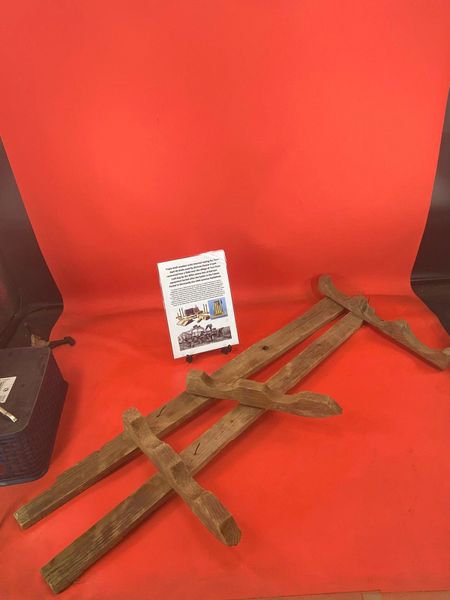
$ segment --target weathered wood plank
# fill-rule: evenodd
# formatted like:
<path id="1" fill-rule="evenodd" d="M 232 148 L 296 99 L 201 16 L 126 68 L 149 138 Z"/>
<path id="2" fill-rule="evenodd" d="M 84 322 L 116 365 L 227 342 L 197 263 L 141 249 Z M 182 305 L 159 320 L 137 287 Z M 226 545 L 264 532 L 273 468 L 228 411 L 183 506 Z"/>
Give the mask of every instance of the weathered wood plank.
<path id="1" fill-rule="evenodd" d="M 152 431 L 145 420 L 136 408 L 131 408 L 124 412 L 122 418 L 125 432 L 129 435 L 140 449 L 153 463 L 158 469 L 171 488 L 177 492 L 193 512 L 211 533 L 223 543 L 229 546 L 237 545 L 240 541 L 241 533 L 234 519 L 230 513 L 212 492 L 202 488 L 191 475 L 187 466 L 179 455 L 166 443 L 160 440 Z"/>
<path id="2" fill-rule="evenodd" d="M 380 318 L 369 304 L 367 298 L 361 296 L 349 297 L 337 290 L 332 281 L 331 276 L 324 275 L 319 278 L 319 290 L 327 297 L 333 300 L 386 335 L 440 369 L 446 369 L 450 363 L 450 348 L 440 350 L 431 348 L 423 343 L 415 336 L 407 322 L 403 320 L 387 321 Z"/>
<path id="3" fill-rule="evenodd" d="M 53 485 L 17 510 L 14 516 L 23 530 L 29 527 L 89 487 L 133 458 L 138 450 L 135 443 L 122 433 L 57 477 Z M 285 353 L 341 314 L 344 309 L 328 298 L 321 300 L 301 316 L 264 339 L 254 344 L 232 359 L 214 373 L 215 377 L 229 381 L 249 376 L 261 369 Z M 208 407 L 214 400 L 183 392 L 168 403 L 149 414 L 146 418 L 150 427 L 158 437 L 162 437 Z"/>
<path id="4" fill-rule="evenodd" d="M 57 593 L 62 591 L 72 584 L 85 570 L 121 541 L 124 537 L 162 504 L 170 494 L 172 490 L 160 474 L 156 474 L 147 482 L 57 555 L 41 569 L 42 575 L 52 590 Z M 215 457 L 217 453 L 245 431 L 267 411 L 263 409 L 240 405 L 227 414 L 186 448 L 180 455 L 193 475 Z M 271 387 L 283 393 L 289 390 L 333 352 L 361 326 L 362 320 L 351 314 L 348 314 L 312 343 L 293 360 L 267 381 Z"/>
<path id="5" fill-rule="evenodd" d="M 188 373 L 186 389 L 190 393 L 218 399 L 228 399 L 237 401 L 244 405 L 271 410 L 277 410 L 305 417 L 327 417 L 341 413 L 342 409 L 333 399 L 326 395 L 307 391 L 303 391 L 292 395 L 283 394 L 273 389 L 267 384 L 245 379 L 240 379 L 231 384 L 216 380 L 203 371 L 192 370 Z"/>

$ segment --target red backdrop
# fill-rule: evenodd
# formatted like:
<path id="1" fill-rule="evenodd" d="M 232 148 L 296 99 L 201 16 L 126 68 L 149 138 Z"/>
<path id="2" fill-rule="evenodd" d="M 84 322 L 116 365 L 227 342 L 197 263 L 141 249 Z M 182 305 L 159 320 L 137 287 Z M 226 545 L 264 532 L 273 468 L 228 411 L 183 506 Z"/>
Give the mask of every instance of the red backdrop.
<path id="1" fill-rule="evenodd" d="M 431 196 L 450 77 L 450 6 L 448 1 L 362 1 L 196 2 L 26 0 L 0 3 L 0 132 L 43 252 L 65 298 L 67 310 L 55 333 L 74 333 L 79 345 L 58 350 L 58 360 L 71 386 L 50 473 L 39 482 L 2 490 L 2 549 L 4 598 L 22 598 L 25 573 L 29 597 L 50 597 L 37 569 L 141 482 L 153 469 L 143 460 L 113 476 L 25 533 L 18 532 L 10 512 L 54 480 L 55 475 L 120 430 L 120 411 L 133 404 L 148 411 L 182 389 L 186 366 L 172 361 L 161 311 L 105 314 L 116 309 L 161 308 L 155 263 L 220 247 L 226 250 L 243 348 L 312 304 L 310 277 L 329 271 L 346 291 L 388 295 L 373 300 L 384 317 L 406 316 L 428 344 L 450 345 L 434 317 L 409 295 L 409 275 L 423 230 Z M 379 588 L 402 589 L 450 587 L 449 501 L 448 374 L 437 372 L 365 329 L 307 381 L 309 387 L 335 396 L 346 412 L 338 419 L 311 424 L 272 414 L 199 477 L 233 510 L 244 532 L 243 543 L 235 550 L 221 548 L 176 501 L 160 511 L 65 594 L 70 598 L 138 598 L 146 587 L 149 598 L 225 598 L 273 594 Z M 222 404 L 171 439 L 178 448 L 226 409 Z M 226 358 L 206 355 L 197 365 L 210 371 Z"/>

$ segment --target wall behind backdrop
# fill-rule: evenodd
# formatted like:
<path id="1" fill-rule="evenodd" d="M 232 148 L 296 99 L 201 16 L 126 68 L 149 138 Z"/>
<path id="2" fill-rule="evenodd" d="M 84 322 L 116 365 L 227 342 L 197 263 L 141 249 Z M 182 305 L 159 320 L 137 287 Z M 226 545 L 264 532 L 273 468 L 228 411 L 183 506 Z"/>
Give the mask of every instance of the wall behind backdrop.
<path id="1" fill-rule="evenodd" d="M 450 77 L 450 5 L 447 0 L 399 1 L 193 1 L 23 1 L 1 3 L 0 34 L 0 132 L 43 252 L 69 307 L 83 300 L 116 306 L 161 305 L 155 263 L 220 247 L 227 252 L 232 287 L 237 300 L 299 297 L 309 292 L 309 278 L 328 271 L 350 292 L 408 293 L 409 277 L 428 214 Z"/>

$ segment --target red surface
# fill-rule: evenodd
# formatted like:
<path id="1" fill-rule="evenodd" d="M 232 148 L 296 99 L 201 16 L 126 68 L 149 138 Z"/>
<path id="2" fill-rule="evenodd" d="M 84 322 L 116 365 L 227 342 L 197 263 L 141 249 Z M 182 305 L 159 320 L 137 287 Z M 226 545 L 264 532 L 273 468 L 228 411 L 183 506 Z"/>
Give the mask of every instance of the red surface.
<path id="1" fill-rule="evenodd" d="M 450 6 L 447 1 L 398 2 L 48 2 L 2 2 L 0 25 L 0 131 L 41 246 L 65 298 L 67 310 L 54 333 L 76 336 L 77 347 L 58 349 L 57 357 L 70 388 L 50 472 L 40 481 L 1 490 L 0 598 L 51 598 L 37 570 L 41 566 L 147 478 L 154 469 L 141 457 L 25 532 L 19 531 L 10 513 L 52 482 L 56 475 L 119 431 L 121 411 L 133 404 L 147 412 L 181 391 L 188 366 L 171 359 L 154 263 L 223 246 L 227 254 L 242 348 L 282 325 L 312 304 L 311 277 L 329 271 L 344 291 L 369 293 L 382 317 L 406 317 L 421 338 L 433 346 L 449 346 L 449 339 L 434 317 L 410 293 L 408 280 L 429 207 L 450 76 Z M 310 421 L 279 414 L 268 415 L 199 475 L 199 482 L 215 492 L 235 515 L 244 535 L 236 549 L 223 548 L 176 499 L 171 501 L 64 593 L 66 598 L 159 599 L 229 598 L 364 589 L 404 590 L 450 588 L 449 378 L 365 327 L 301 386 L 330 394 L 344 406 L 343 416 L 325 421 Z M 224 401 L 169 438 L 178 450 L 231 406 Z M 219 354 L 196 360 L 196 366 L 210 370 L 228 359 Z"/>

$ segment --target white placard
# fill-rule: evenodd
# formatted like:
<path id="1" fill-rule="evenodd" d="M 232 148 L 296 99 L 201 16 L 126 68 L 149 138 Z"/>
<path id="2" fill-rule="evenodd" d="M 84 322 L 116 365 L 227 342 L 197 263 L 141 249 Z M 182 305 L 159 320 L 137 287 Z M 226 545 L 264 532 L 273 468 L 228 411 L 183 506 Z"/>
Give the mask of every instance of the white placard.
<path id="1" fill-rule="evenodd" d="M 18 377 L 14 376 L 12 377 L 6 377 L 0 378 L 0 403 L 5 403 L 17 378 Z"/>
<path id="2" fill-rule="evenodd" d="M 239 343 L 227 270 L 224 250 L 218 250 L 176 260 L 157 263 L 173 352 L 175 358 L 221 348 Z"/>

